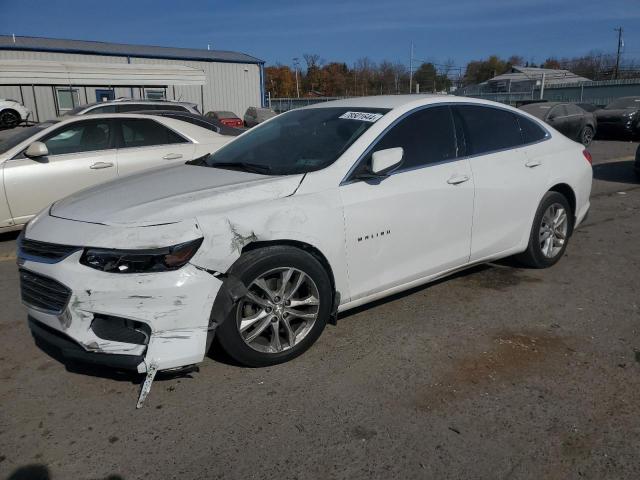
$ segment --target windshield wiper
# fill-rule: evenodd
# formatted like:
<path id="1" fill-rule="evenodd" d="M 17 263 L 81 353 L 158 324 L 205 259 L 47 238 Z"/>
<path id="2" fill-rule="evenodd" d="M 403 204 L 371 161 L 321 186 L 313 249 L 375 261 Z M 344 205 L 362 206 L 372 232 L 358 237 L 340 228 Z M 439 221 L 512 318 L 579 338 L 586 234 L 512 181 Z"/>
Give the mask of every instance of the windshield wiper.
<path id="1" fill-rule="evenodd" d="M 216 163 L 208 164 L 208 166 L 215 168 L 219 168 L 236 169 L 254 173 L 268 174 L 271 172 L 271 168 L 266 165 L 258 164 L 247 162 L 218 162 Z"/>

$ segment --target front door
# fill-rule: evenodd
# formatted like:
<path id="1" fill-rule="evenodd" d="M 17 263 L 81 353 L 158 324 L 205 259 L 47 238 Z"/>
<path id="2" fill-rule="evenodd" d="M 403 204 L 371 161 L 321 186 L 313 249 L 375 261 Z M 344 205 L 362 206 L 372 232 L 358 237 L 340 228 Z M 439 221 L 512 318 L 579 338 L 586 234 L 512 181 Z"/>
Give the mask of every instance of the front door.
<path id="1" fill-rule="evenodd" d="M 448 105 L 422 109 L 406 117 L 389 130 L 372 148 L 370 152 L 396 147 L 404 148 L 403 165 L 388 177 L 379 181 L 359 180 L 356 176 L 370 164 L 370 154 L 366 156 L 350 178 L 339 187 L 344 210 L 346 242 L 351 299 L 355 300 L 403 284 L 464 265 L 469 259 L 474 192 L 472 176 L 468 160 L 458 159 L 452 115 Z"/>
<path id="2" fill-rule="evenodd" d="M 23 153 L 5 163 L 4 170 L 5 191 L 15 224 L 21 224 L 50 204 L 79 190 L 116 178 L 116 151 L 114 147 L 111 122 L 108 118 L 99 120 L 84 120 L 64 125 L 38 140 L 45 143 L 49 152 L 48 156 L 35 159 L 26 158 Z"/>

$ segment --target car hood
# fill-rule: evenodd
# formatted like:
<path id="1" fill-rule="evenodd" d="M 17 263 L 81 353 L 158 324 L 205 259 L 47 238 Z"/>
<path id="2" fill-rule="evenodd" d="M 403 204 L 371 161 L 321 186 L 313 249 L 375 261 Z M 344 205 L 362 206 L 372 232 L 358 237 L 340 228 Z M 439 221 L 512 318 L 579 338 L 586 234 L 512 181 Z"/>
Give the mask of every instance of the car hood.
<path id="1" fill-rule="evenodd" d="M 190 165 L 181 165 L 143 172 L 81 191 L 53 204 L 50 210 L 50 216 L 71 220 L 108 225 L 147 226 L 177 222 L 207 214 L 239 207 L 247 204 L 280 198 L 291 195 L 299 185 L 303 175 L 269 176 L 239 171 Z"/>

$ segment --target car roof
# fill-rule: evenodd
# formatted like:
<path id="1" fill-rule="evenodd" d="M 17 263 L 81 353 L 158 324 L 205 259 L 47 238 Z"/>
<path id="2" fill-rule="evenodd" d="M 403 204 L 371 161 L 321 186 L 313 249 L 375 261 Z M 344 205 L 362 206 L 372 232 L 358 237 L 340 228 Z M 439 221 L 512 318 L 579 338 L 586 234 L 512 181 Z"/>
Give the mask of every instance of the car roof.
<path id="1" fill-rule="evenodd" d="M 516 110 L 508 105 L 488 100 L 444 94 L 406 94 L 404 95 L 389 95 L 358 97 L 319 103 L 307 106 L 302 108 L 308 109 L 319 108 L 377 108 L 394 110 L 395 109 L 404 109 L 428 104 L 447 103 L 470 103 L 497 107 L 505 109 Z"/>

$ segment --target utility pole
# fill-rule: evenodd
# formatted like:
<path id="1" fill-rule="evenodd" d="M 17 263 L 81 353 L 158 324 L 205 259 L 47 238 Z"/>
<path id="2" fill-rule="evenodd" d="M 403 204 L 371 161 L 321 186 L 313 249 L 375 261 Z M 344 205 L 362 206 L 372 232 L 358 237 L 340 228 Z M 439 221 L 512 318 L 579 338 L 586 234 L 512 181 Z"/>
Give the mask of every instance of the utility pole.
<path id="1" fill-rule="evenodd" d="M 546 72 L 543 72 L 542 76 L 540 94 L 540 100 L 542 100 L 544 96 L 544 92 L 546 76 Z"/>
<path id="2" fill-rule="evenodd" d="M 410 56 L 410 69 L 409 90 L 410 95 L 412 92 L 412 85 L 413 67 L 414 47 L 413 41 L 412 43 L 411 41 Z"/>
<path id="3" fill-rule="evenodd" d="M 293 58 L 293 59 L 295 71 L 295 75 L 296 87 L 297 98 L 300 98 L 299 85 L 298 77 L 299 59 L 298 57 Z"/>
<path id="4" fill-rule="evenodd" d="M 617 27 L 619 28 L 613 29 L 618 32 L 618 41 L 617 48 L 616 63 L 614 73 L 614 79 L 617 79 L 619 74 L 619 66 L 620 60 L 621 50 L 623 43 L 622 34 L 623 36 L 623 31 L 622 27 Z"/>

